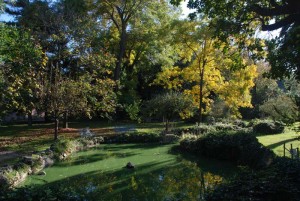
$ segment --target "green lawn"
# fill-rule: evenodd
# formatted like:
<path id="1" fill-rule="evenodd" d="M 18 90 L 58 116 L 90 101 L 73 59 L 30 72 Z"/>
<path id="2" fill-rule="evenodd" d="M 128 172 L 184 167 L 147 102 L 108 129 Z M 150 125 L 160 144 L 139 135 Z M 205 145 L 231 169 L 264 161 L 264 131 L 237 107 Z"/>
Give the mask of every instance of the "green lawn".
<path id="1" fill-rule="evenodd" d="M 273 150 L 277 155 L 282 156 L 283 156 L 283 146 L 285 142 L 287 148 L 290 148 L 291 143 L 293 146 L 293 148 L 300 148 L 300 134 L 295 132 L 294 130 L 290 128 L 286 128 L 284 133 L 280 134 L 272 135 L 259 136 L 257 137 L 259 141 L 260 142 L 267 147 Z M 290 156 L 289 153 L 286 152 L 286 156 Z M 298 122 L 298 126 L 300 123 L 300 122 Z M 296 126 L 295 124 L 294 127 Z"/>

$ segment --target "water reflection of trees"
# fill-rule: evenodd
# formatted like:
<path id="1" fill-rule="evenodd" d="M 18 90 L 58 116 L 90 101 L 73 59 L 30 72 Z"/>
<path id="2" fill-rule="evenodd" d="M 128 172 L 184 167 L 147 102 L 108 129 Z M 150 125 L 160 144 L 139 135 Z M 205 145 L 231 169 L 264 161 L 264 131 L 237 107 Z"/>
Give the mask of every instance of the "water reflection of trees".
<path id="1" fill-rule="evenodd" d="M 167 200 L 184 200 L 188 201 L 197 200 L 202 200 L 205 191 L 212 188 L 223 180 L 221 177 L 208 172 L 204 172 L 196 165 L 198 164 L 186 160 L 182 160 L 171 166 L 161 167 L 152 171 L 140 173 L 136 170 L 130 171 L 132 170 L 123 169 L 117 172 L 107 174 L 96 172 L 89 174 L 85 174 L 74 177 L 68 178 L 57 183 L 49 184 L 48 188 L 57 193 L 59 198 L 65 200 L 149 200 Z"/>

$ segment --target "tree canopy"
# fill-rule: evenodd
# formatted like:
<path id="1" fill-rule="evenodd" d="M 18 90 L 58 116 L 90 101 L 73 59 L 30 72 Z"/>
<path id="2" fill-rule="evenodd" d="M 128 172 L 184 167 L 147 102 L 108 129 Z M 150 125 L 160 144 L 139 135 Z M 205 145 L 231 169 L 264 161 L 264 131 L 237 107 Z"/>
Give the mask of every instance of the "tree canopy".
<path id="1" fill-rule="evenodd" d="M 15 1 L 0 1 L 0 5 L 5 8 L 5 12 L 15 17 L 15 22 L 1 23 L 0 60 L 0 87 L 5 93 L 1 94 L 1 113 L 17 112 L 29 114 L 34 108 L 45 113 L 48 118 L 56 121 L 81 116 L 89 117 L 140 120 L 144 104 L 158 94 L 181 93 L 191 99 L 193 108 L 198 108 L 196 114 L 198 122 L 202 122 L 204 116 L 216 110 L 221 105 L 226 108 L 231 117 L 241 117 L 241 108 L 254 106 L 256 112 L 266 99 L 253 101 L 251 95 L 263 94 L 268 91 L 258 89 L 262 75 L 257 78 L 257 67 L 260 62 L 268 62 L 272 67 L 270 71 L 272 83 L 276 83 L 275 77 L 298 77 L 299 61 L 298 18 L 297 1 L 259 1 L 253 0 L 241 1 L 221 1 L 193 0 L 188 1 L 188 7 L 196 9 L 193 20 L 180 18 L 181 10 L 175 7 L 166 0 L 159 1 L 141 0 L 115 0 L 111 1 L 59 0 L 55 1 L 35 0 L 17 0 Z M 282 33 L 280 37 L 265 41 L 254 36 L 258 26 L 263 30 L 271 30 L 277 28 L 281 23 Z M 173 4 L 178 5 L 181 0 L 172 0 Z M 252 90 L 256 82 L 257 86 Z"/>
<path id="2" fill-rule="evenodd" d="M 250 0 L 242 1 L 234 0 L 230 1 L 224 0 L 217 1 L 203 0 L 188 0 L 188 7 L 196 10 L 197 11 L 189 16 L 195 18 L 197 14 L 205 15 L 211 19 L 213 19 L 210 26 L 216 29 L 215 34 L 219 39 L 226 40 L 229 36 L 234 35 L 246 39 L 249 35 L 253 36 L 259 28 L 263 31 L 271 31 L 281 29 L 281 33 L 280 36 L 270 42 L 268 46 L 270 53 L 269 58 L 272 68 L 271 73 L 273 77 L 279 77 L 288 76 L 292 74 L 296 75 L 297 79 L 300 79 L 299 41 L 300 25 L 300 2 L 297 0 Z M 173 4 L 178 5 L 183 0 L 171 0 Z"/>

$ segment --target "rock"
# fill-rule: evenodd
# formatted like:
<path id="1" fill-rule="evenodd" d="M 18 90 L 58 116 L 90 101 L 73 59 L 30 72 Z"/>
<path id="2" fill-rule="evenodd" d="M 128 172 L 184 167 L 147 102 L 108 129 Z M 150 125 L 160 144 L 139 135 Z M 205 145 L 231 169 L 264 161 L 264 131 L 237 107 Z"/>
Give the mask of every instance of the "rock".
<path id="1" fill-rule="evenodd" d="M 51 159 L 51 158 L 45 157 L 47 158 L 44 158 L 45 167 L 48 167 L 54 164 L 54 160 Z"/>
<path id="2" fill-rule="evenodd" d="M 128 162 L 126 166 L 126 168 L 130 169 L 134 169 L 136 167 L 130 162 Z"/>
<path id="3" fill-rule="evenodd" d="M 34 162 L 33 158 L 28 156 L 24 156 L 22 159 L 22 162 L 28 165 L 32 166 L 34 163 Z"/>
<path id="4" fill-rule="evenodd" d="M 46 175 L 46 172 L 45 171 L 41 171 L 37 173 L 37 175 L 44 176 Z"/>

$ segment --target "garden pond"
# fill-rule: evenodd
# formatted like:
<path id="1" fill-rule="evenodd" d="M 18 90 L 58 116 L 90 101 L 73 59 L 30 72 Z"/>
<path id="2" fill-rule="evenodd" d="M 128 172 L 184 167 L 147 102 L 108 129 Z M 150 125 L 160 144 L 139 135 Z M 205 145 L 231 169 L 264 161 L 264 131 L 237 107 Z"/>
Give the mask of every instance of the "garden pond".
<path id="1" fill-rule="evenodd" d="M 105 144 L 92 149 L 75 153 L 68 160 L 56 163 L 51 167 L 45 169 L 46 175 L 32 175 L 27 178 L 22 187 L 49 189 L 49 191 L 56 193 L 60 199 L 69 200 L 176 200 L 201 200 L 206 190 L 210 188 L 232 176 L 237 169 L 233 165 L 219 161 L 202 158 L 197 158 L 190 155 L 181 154 L 173 149 L 174 145 L 148 144 Z M 129 169 L 125 167 L 128 162 L 134 163 L 134 169 Z"/>

